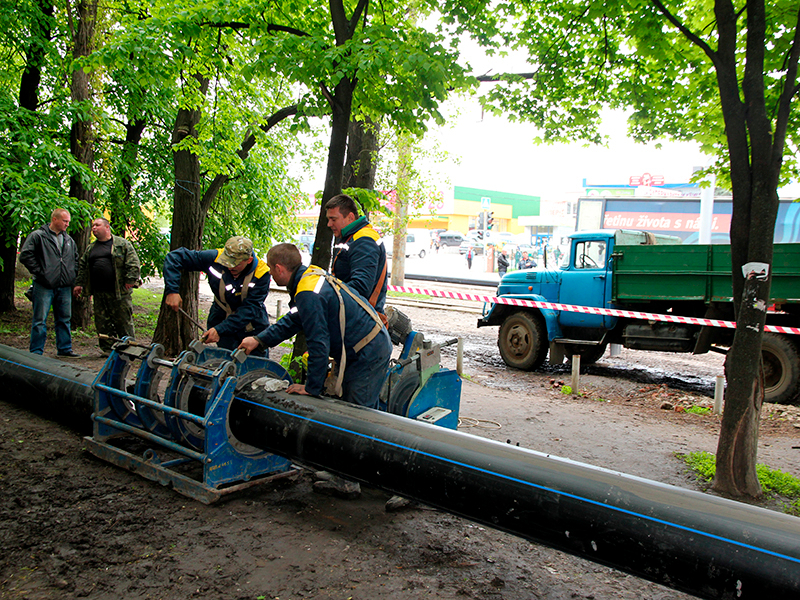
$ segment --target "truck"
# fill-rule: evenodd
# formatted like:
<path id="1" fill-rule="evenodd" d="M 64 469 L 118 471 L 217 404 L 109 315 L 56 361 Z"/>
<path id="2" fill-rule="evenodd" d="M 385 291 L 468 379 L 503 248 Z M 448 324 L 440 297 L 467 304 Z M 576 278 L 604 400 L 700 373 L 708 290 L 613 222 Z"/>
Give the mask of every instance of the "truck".
<path id="1" fill-rule="evenodd" d="M 558 266 L 510 272 L 502 278 L 497 291 L 498 298 L 516 299 L 713 320 L 734 321 L 730 245 L 683 244 L 679 237 L 643 231 L 605 229 L 576 232 L 569 236 L 569 249 Z M 504 361 L 510 368 L 533 370 L 541 367 L 548 355 L 550 364 L 559 364 L 577 354 L 584 365 L 601 359 L 609 343 L 637 350 L 693 353 L 726 352 L 733 342 L 734 329 L 709 325 L 636 318 L 632 315 L 611 315 L 494 303 L 486 306 L 477 327 L 499 326 L 498 347 Z M 766 401 L 780 403 L 798 403 L 800 394 L 800 335 L 764 332 L 762 350 Z M 800 244 L 775 244 L 772 268 L 771 297 L 766 324 L 790 328 L 800 328 Z"/>

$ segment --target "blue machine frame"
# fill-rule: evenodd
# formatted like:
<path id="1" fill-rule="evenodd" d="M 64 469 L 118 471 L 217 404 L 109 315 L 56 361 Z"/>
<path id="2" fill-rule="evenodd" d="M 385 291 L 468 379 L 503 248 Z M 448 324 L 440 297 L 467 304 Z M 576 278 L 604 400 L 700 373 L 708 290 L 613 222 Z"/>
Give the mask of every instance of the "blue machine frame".
<path id="1" fill-rule="evenodd" d="M 204 345 L 197 340 L 174 361 L 165 360 L 163 347 L 157 344 L 146 346 L 126 338 L 117 343 L 94 382 L 93 436 L 85 438 L 88 450 L 94 455 L 206 504 L 214 502 L 226 494 L 279 478 L 295 475 L 298 471 L 289 460 L 240 442 L 230 432 L 228 416 L 237 386 L 263 375 L 291 383 L 291 378 L 285 369 L 272 360 Z M 378 409 L 452 429 L 457 429 L 460 405 L 461 379 L 455 371 L 440 367 L 441 347 L 457 342 L 453 340 L 439 346 L 426 340 L 423 335 L 412 331 L 405 339 L 400 358 L 389 367 Z M 134 382 L 127 381 L 135 362 L 140 362 Z M 131 440 L 139 442 L 136 453 L 129 448 Z M 159 385 L 169 369 L 166 387 Z"/>
<path id="2" fill-rule="evenodd" d="M 163 347 L 158 344 L 146 347 L 126 338 L 116 345 L 94 382 L 93 436 L 86 438 L 88 450 L 98 457 L 174 489 L 180 493 L 207 504 L 214 502 L 225 494 L 298 473 L 289 460 L 242 443 L 230 435 L 227 418 L 238 380 L 249 373 L 270 376 L 291 382 L 287 372 L 274 361 L 204 346 L 198 342 L 172 362 L 163 359 Z M 147 448 L 139 456 L 114 443 L 132 436 L 146 443 Z M 162 402 L 158 402 L 158 386 L 161 379 L 160 367 L 170 368 L 170 378 Z M 130 394 L 126 378 L 135 360 L 142 361 Z M 203 475 L 190 474 L 200 464 Z"/>

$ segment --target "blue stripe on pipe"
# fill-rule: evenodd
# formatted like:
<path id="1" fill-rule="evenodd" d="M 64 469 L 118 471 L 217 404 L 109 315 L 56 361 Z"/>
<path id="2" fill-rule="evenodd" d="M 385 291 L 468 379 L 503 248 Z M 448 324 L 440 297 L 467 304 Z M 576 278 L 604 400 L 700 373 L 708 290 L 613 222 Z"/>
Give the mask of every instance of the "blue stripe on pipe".
<path id="1" fill-rule="evenodd" d="M 558 494 L 614 511 L 636 517 L 727 543 L 800 564 L 800 559 L 748 544 L 706 532 L 625 509 L 616 507 L 594 500 L 565 492 L 499 473 L 477 467 L 447 458 L 418 450 L 372 436 L 336 426 L 280 409 L 236 396 L 236 399 L 253 405 L 329 428 L 415 453 L 475 471 L 484 473 L 552 493 Z"/>

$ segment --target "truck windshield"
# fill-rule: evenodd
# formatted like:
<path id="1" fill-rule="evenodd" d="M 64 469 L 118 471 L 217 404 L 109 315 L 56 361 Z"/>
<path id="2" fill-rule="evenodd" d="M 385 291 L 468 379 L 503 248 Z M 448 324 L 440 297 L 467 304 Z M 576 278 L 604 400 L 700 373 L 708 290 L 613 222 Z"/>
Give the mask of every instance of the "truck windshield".
<path id="1" fill-rule="evenodd" d="M 564 252 L 561 256 L 559 260 L 559 265 L 558 265 L 560 269 L 565 269 L 569 268 L 570 264 L 570 248 L 571 247 L 567 246 Z"/>
<path id="2" fill-rule="evenodd" d="M 577 269 L 593 269 L 604 268 L 606 252 L 606 241 L 601 241 L 593 240 L 591 241 L 581 241 L 575 244 L 575 257 L 574 267 Z"/>

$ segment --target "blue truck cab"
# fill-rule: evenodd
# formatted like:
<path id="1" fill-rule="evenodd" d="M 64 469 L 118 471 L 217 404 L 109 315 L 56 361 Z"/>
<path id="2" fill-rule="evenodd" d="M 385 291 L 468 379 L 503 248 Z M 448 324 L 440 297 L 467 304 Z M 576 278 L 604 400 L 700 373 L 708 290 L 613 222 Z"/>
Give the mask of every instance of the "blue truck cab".
<path id="1" fill-rule="evenodd" d="M 556 268 L 542 268 L 512 272 L 503 277 L 497 291 L 497 296 L 535 301 L 603 308 L 614 308 L 612 301 L 612 277 L 615 245 L 627 244 L 678 243 L 680 239 L 669 236 L 656 236 L 649 232 L 618 230 L 579 231 L 571 235 L 569 250 Z M 594 362 L 603 356 L 609 339 L 608 333 L 617 326 L 617 317 L 588 313 L 516 306 L 505 304 L 492 304 L 478 322 L 478 327 L 500 325 L 498 345 L 503 361 L 511 367 L 526 370 L 539 368 L 550 351 L 550 364 L 557 364 L 574 354 L 581 354 L 583 363 Z"/>

